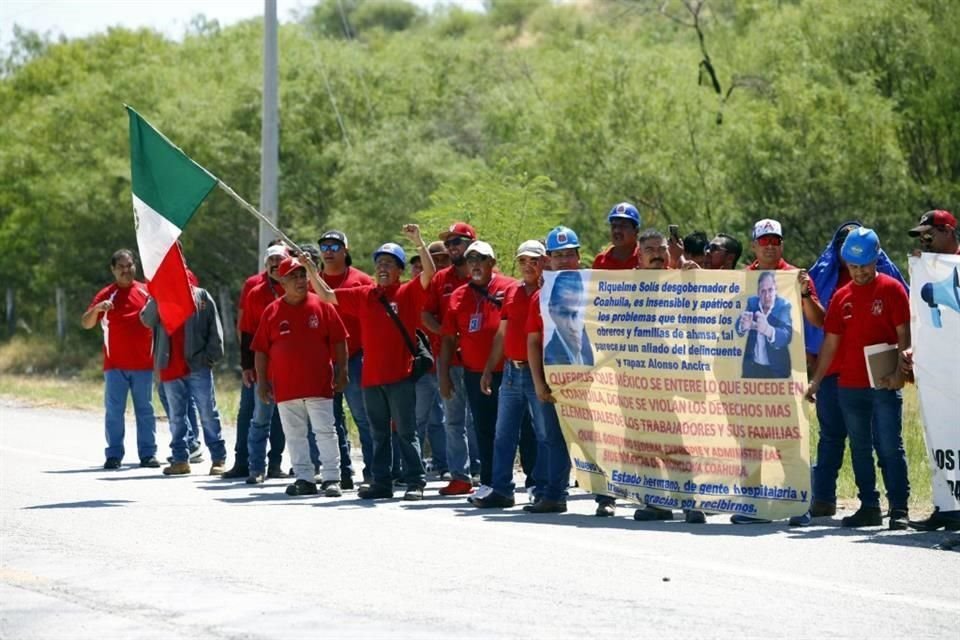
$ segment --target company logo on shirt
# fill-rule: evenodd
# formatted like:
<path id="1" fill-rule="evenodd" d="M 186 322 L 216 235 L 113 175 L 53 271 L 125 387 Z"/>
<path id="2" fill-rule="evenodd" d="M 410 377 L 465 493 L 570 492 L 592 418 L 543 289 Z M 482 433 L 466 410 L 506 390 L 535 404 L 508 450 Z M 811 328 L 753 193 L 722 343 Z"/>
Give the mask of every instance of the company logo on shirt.
<path id="1" fill-rule="evenodd" d="M 883 301 L 879 299 L 874 299 L 872 306 L 872 315 L 877 316 L 882 315 L 883 311 Z"/>
<path id="2" fill-rule="evenodd" d="M 284 320 L 280 322 L 278 327 L 280 335 L 289 335 L 291 332 L 289 321 Z"/>
<path id="3" fill-rule="evenodd" d="M 453 285 L 449 283 L 445 283 L 443 287 L 442 295 L 444 296 L 448 296 L 452 295 L 453 289 Z"/>
<path id="4" fill-rule="evenodd" d="M 853 306 L 851 302 L 847 302 L 843 304 L 841 311 L 842 311 L 842 316 L 844 320 L 850 320 L 853 316 Z"/>
<path id="5" fill-rule="evenodd" d="M 319 326 L 319 319 L 315 314 L 311 314 L 308 320 L 308 327 L 311 329 L 317 329 Z"/>

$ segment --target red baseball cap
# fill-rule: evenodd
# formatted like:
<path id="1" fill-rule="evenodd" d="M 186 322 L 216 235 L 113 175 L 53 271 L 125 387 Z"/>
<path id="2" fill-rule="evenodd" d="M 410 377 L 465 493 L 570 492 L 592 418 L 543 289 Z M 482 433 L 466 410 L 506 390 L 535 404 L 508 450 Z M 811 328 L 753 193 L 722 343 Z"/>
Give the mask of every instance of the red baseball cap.
<path id="1" fill-rule="evenodd" d="M 476 232 L 472 226 L 464 222 L 456 222 L 450 226 L 448 230 L 439 234 L 439 239 L 445 241 L 452 237 L 463 237 L 468 238 L 471 240 L 476 240 L 477 236 Z"/>
<path id="2" fill-rule="evenodd" d="M 298 269 L 306 269 L 296 258 L 290 257 L 285 257 L 277 268 L 277 273 L 278 277 L 282 278 L 288 275 Z"/>
<path id="3" fill-rule="evenodd" d="M 918 236 L 934 227 L 948 227 L 956 229 L 957 225 L 957 220 L 951 213 L 945 210 L 932 210 L 923 214 L 919 221 L 919 225 L 908 232 L 910 236 L 914 237 Z"/>

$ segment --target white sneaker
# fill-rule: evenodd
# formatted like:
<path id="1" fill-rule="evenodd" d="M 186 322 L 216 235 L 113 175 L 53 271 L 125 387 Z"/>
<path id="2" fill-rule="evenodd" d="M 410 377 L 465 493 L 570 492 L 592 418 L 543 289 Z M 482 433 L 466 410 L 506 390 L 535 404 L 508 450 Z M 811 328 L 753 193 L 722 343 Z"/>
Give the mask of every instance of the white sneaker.
<path id="1" fill-rule="evenodd" d="M 474 498 L 484 498 L 493 492 L 493 488 L 484 484 L 477 488 L 477 489 L 473 495 Z"/>

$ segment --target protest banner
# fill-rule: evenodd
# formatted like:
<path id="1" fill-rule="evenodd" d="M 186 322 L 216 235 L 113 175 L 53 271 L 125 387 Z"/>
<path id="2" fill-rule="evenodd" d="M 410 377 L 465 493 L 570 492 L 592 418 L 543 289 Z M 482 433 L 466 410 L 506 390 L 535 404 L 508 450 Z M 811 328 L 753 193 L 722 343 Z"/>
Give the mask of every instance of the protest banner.
<path id="1" fill-rule="evenodd" d="M 960 398 L 960 357 L 957 352 L 957 346 L 960 342 L 960 256 L 924 253 L 919 257 L 911 257 L 909 262 L 911 283 L 911 334 L 914 353 L 914 370 L 919 396 L 926 445 L 932 471 L 932 493 L 934 505 L 942 511 L 960 511 L 960 428 L 957 417 L 958 398 Z"/>
<path id="2" fill-rule="evenodd" d="M 671 271 L 651 270 L 609 271 L 587 270 L 545 273 L 540 305 L 544 323 L 544 365 L 581 488 L 663 508 L 697 509 L 777 519 L 805 513 L 810 499 L 809 430 L 803 401 L 806 379 L 801 310 L 796 272 Z"/>

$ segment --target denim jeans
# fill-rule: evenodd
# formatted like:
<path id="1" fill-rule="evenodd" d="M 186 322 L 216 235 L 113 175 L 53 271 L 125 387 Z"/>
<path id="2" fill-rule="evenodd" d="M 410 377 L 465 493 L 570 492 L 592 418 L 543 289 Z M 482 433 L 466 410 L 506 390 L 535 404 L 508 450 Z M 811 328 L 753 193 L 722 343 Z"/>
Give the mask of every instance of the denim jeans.
<path id="1" fill-rule="evenodd" d="M 464 385 L 464 367 L 451 367 L 449 372 L 453 387 L 453 394 L 451 398 L 443 400 L 444 406 L 447 465 L 454 479 L 470 481 L 473 470 L 470 438 L 472 426 L 467 424 L 470 418 L 467 395 Z M 476 450 L 475 443 L 472 448 Z"/>
<path id="2" fill-rule="evenodd" d="M 847 431 L 839 399 L 838 375 L 823 377 L 816 395 L 816 408 L 819 424 L 819 439 L 817 447 L 817 460 L 812 469 L 812 497 L 816 500 L 832 504 L 836 504 L 836 487 L 838 475 L 842 466 L 847 435 Z"/>
<path id="3" fill-rule="evenodd" d="M 235 448 L 235 465 L 242 468 L 248 468 L 249 448 L 249 430 L 254 408 L 254 386 L 247 387 L 241 384 L 239 404 L 236 424 L 237 434 Z M 279 466 L 282 460 L 282 456 L 285 446 L 285 438 L 279 413 L 274 411 L 269 434 L 270 450 L 268 456 L 268 466 Z"/>
<path id="4" fill-rule="evenodd" d="M 446 438 L 443 408 L 436 376 L 428 373 L 420 377 L 416 383 L 416 401 L 418 437 L 422 445 L 429 436 L 433 470 L 438 474 L 448 471 L 446 455 Z"/>
<path id="5" fill-rule="evenodd" d="M 315 397 L 280 402 L 277 406 L 280 414 L 294 472 L 296 479 L 314 483 L 316 460 L 312 459 L 309 433 L 313 433 L 313 446 L 318 448 L 318 459 L 323 464 L 322 481 L 340 481 L 339 457 L 340 453 L 335 424 L 334 403 L 332 399 Z"/>
<path id="6" fill-rule="evenodd" d="M 187 462 L 189 457 L 188 424 L 187 416 L 192 404 L 196 402 L 203 431 L 203 438 L 213 461 L 224 461 L 226 457 L 226 449 L 222 434 L 221 421 L 216 402 L 212 371 L 208 368 L 204 368 L 177 379 L 162 384 L 170 406 L 171 449 L 174 462 Z"/>
<path id="7" fill-rule="evenodd" d="M 137 441 L 138 455 L 140 459 L 148 458 L 156 455 L 156 422 L 152 404 L 153 370 L 131 370 L 109 369 L 104 371 L 105 385 L 104 397 L 105 415 L 105 437 L 107 444 L 105 451 L 105 458 L 116 458 L 122 460 L 124 456 L 125 418 L 128 390 L 133 400 L 137 429 Z"/>
<path id="8" fill-rule="evenodd" d="M 882 472 L 890 508 L 907 509 L 909 494 L 906 460 L 902 437 L 902 395 L 900 391 L 881 389 L 840 387 L 838 395 L 845 425 L 849 434 L 852 463 L 860 501 L 864 507 L 879 507 L 879 494 L 876 488 L 876 475 L 873 453 L 876 448 L 878 462 Z"/>
<path id="9" fill-rule="evenodd" d="M 490 383 L 491 395 L 485 395 L 480 388 L 481 372 L 464 371 L 464 383 L 473 417 L 480 460 L 480 480 L 482 485 L 492 486 L 492 474 L 495 436 L 497 420 L 499 391 L 502 379 L 502 372 L 494 372 Z"/>
<path id="10" fill-rule="evenodd" d="M 522 438 L 523 424 L 530 416 L 533 434 L 543 434 L 541 403 L 537 399 L 530 371 L 527 367 L 518 368 L 508 361 L 505 365 L 499 391 L 499 399 L 495 433 L 491 487 L 499 494 L 506 496 L 513 496 L 515 488 L 513 478 L 514 464 L 518 446 Z M 543 485 L 542 481 L 534 475 L 536 467 L 534 463 L 527 473 L 535 485 Z"/>
<path id="11" fill-rule="evenodd" d="M 534 476 L 538 479 L 535 497 L 551 500 L 565 500 L 569 483 L 569 477 L 571 466 L 571 461 L 565 440 L 562 433 L 555 405 L 550 403 L 542 403 L 542 422 L 544 431 L 537 454 L 537 469 Z M 541 490 L 540 478 L 544 479 L 543 486 Z"/>
<path id="12" fill-rule="evenodd" d="M 363 396 L 373 437 L 373 460 L 372 479 L 374 483 L 387 486 L 392 484 L 391 469 L 393 462 L 393 455 L 391 421 L 395 424 L 399 441 L 403 467 L 404 481 L 409 485 L 424 487 L 425 483 L 425 476 L 416 429 L 415 396 L 415 382 L 408 380 L 404 380 L 396 383 L 363 388 Z"/>
<path id="13" fill-rule="evenodd" d="M 200 430 L 199 421 L 197 415 L 197 407 L 195 399 L 191 398 L 190 406 L 187 412 L 187 431 L 186 438 L 189 451 L 195 451 L 200 445 Z M 167 398 L 162 381 L 158 386 L 158 397 L 170 424 L 172 425 L 171 414 L 171 410 Z"/>
<path id="14" fill-rule="evenodd" d="M 265 472 L 266 445 L 271 429 L 274 418 L 277 414 L 275 403 L 264 403 L 260 400 L 257 390 L 259 383 L 254 386 L 254 407 L 248 435 L 248 467 L 250 475 Z M 273 466 L 281 464 L 279 458 L 275 463 L 272 458 L 269 465 Z"/>

